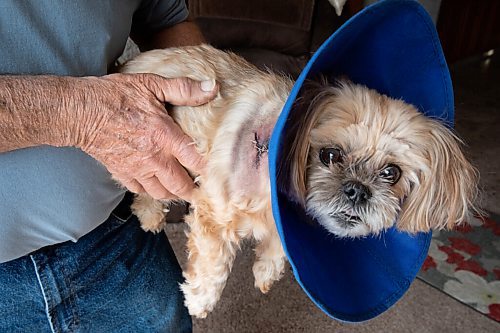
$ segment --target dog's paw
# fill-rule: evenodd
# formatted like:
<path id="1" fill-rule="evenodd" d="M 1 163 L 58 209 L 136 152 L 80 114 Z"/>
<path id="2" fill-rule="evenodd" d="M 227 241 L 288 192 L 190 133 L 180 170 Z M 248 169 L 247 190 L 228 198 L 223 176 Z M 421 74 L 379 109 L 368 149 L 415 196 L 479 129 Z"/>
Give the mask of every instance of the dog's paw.
<path id="1" fill-rule="evenodd" d="M 140 222 L 142 229 L 149 232 L 158 233 L 164 230 L 166 224 L 165 217 L 165 213 L 163 210 L 155 209 L 143 209 L 143 210 L 135 212 Z"/>
<path id="2" fill-rule="evenodd" d="M 145 231 L 147 232 L 158 233 L 162 231 L 164 231 L 165 223 L 153 224 L 142 224 L 141 222 L 141 228 Z"/>
<path id="3" fill-rule="evenodd" d="M 180 287 L 184 294 L 185 300 L 184 304 L 188 309 L 190 315 L 201 319 L 206 318 L 209 312 L 213 310 L 218 299 L 219 298 L 216 293 L 212 292 L 208 289 L 200 287 L 201 286 L 195 287 L 187 282 L 180 285 Z"/>
<path id="4" fill-rule="evenodd" d="M 274 280 L 260 281 L 255 280 L 255 287 L 259 289 L 263 294 L 267 294 L 271 288 L 274 282 Z"/>
<path id="5" fill-rule="evenodd" d="M 152 232 L 157 233 L 164 230 L 166 224 L 165 217 L 169 209 L 165 207 L 163 202 L 154 199 L 148 195 L 144 194 L 140 194 L 135 196 L 134 201 L 131 206 L 132 211 L 138 218 L 141 224 L 143 230 Z"/>
<path id="6" fill-rule="evenodd" d="M 255 287 L 259 289 L 262 293 L 266 294 L 270 289 L 274 282 L 279 280 L 282 276 L 284 271 L 284 260 L 280 258 L 281 259 L 269 260 L 264 260 L 260 259 L 255 262 L 253 266 L 253 272 L 255 280 Z"/>
<path id="7" fill-rule="evenodd" d="M 164 230 L 166 223 L 163 218 L 163 214 L 160 220 L 159 216 L 155 216 L 150 218 L 145 219 L 145 220 L 141 219 L 141 227 L 144 231 L 148 232 L 158 233 Z"/>

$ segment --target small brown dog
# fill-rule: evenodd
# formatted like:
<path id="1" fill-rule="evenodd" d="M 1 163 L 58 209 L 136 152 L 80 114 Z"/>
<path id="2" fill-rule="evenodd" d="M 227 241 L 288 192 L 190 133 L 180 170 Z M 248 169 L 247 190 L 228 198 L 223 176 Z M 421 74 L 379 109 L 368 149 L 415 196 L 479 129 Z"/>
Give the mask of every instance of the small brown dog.
<path id="1" fill-rule="evenodd" d="M 281 168 L 281 173 L 288 182 L 283 189 L 304 207 L 306 211 L 330 232 L 341 237 L 356 237 L 377 233 L 396 224 L 401 230 L 412 232 L 452 226 L 464 220 L 466 213 L 472 209 L 477 189 L 477 174 L 461 152 L 459 140 L 439 122 L 425 117 L 412 106 L 379 94 L 363 86 L 344 81 L 334 85 L 310 83 L 298 104 L 306 114 L 302 121 L 297 122 Z M 287 77 L 259 70 L 238 56 L 205 45 L 200 46 L 149 51 L 140 55 L 125 65 L 121 72 L 134 73 L 155 73 L 169 78 L 188 77 L 197 80 L 215 79 L 220 85 L 219 97 L 207 104 L 197 107 L 175 107 L 169 112 L 182 129 L 193 139 L 199 152 L 206 158 L 208 164 L 203 174 L 196 175 L 199 186 L 194 193 L 191 213 L 185 218 L 191 230 L 188 234 L 188 266 L 184 273 L 186 280 L 181 286 L 186 298 L 185 303 L 192 315 L 203 318 L 213 309 L 223 290 L 241 241 L 246 238 L 254 238 L 257 242 L 254 268 L 255 286 L 265 293 L 283 273 L 285 257 L 272 215 L 267 155 L 269 141 L 274 125 L 294 83 Z M 132 207 L 145 230 L 157 232 L 164 228 L 164 205 L 146 195 L 138 195 Z"/>

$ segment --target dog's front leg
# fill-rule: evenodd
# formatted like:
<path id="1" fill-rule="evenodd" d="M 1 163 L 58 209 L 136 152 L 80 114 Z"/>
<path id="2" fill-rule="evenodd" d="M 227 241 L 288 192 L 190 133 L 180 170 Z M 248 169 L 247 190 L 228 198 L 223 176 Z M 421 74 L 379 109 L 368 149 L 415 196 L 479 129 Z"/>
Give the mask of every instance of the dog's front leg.
<path id="1" fill-rule="evenodd" d="M 264 236 L 257 245 L 255 250 L 256 254 L 256 259 L 253 266 L 253 272 L 255 280 L 255 287 L 260 289 L 261 293 L 267 293 L 274 282 L 279 280 L 283 276 L 286 255 L 285 254 L 273 220 L 270 228 L 269 233 Z"/>
<path id="2" fill-rule="evenodd" d="M 188 234 L 188 257 L 187 268 L 184 272 L 184 276 L 186 280 L 181 286 L 185 296 L 185 304 L 189 310 L 190 314 L 199 318 L 205 318 L 209 312 L 211 312 L 219 299 L 224 288 L 235 257 L 238 245 L 238 237 L 231 234 L 236 232 L 232 230 L 230 224 L 218 224 L 213 218 L 210 213 L 210 209 L 204 209 L 198 204 L 195 209 L 185 218 L 190 227 L 190 231 Z"/>

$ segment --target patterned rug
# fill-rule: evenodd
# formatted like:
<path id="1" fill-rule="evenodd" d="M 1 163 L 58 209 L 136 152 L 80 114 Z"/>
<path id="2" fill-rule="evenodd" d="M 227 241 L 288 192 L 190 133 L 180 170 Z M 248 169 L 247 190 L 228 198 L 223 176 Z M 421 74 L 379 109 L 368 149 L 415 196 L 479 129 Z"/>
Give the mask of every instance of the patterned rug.
<path id="1" fill-rule="evenodd" d="M 428 255 L 418 276 L 422 280 L 495 320 L 500 322 L 500 222 L 500 217 L 493 215 L 469 221 L 469 225 L 460 227 L 453 231 L 446 231 L 434 232 Z"/>

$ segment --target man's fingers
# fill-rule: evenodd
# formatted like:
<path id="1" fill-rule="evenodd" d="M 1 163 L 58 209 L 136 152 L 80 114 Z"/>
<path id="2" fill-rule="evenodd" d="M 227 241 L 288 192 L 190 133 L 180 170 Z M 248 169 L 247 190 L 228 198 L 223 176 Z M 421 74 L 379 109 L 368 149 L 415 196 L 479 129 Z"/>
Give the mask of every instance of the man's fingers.
<path id="1" fill-rule="evenodd" d="M 156 131 L 157 139 L 160 146 L 165 147 L 163 152 L 164 156 L 172 155 L 186 168 L 196 173 L 201 173 L 205 166 L 205 161 L 201 155 L 198 152 L 192 139 L 186 134 L 182 130 L 171 118 L 165 121 L 164 126 L 169 131 Z"/>
<path id="2" fill-rule="evenodd" d="M 174 105 L 185 106 L 197 106 L 206 103 L 214 98 L 219 90 L 215 80 L 197 81 L 186 78 L 167 79 L 157 75 L 150 75 L 146 81 L 146 84 L 161 102 L 166 102 Z"/>
<path id="3" fill-rule="evenodd" d="M 134 179 L 132 180 L 121 180 L 122 185 L 126 187 L 129 191 L 137 194 L 144 193 L 145 191 L 142 185 Z"/>
<path id="4" fill-rule="evenodd" d="M 147 193 L 156 200 L 165 199 L 176 199 L 177 197 L 167 190 L 158 179 L 158 178 L 154 176 L 146 179 L 138 179 L 138 181 L 142 186 Z"/>
<path id="5" fill-rule="evenodd" d="M 170 192 L 186 201 L 190 202 L 192 191 L 196 187 L 193 181 L 185 169 L 176 160 L 172 160 L 167 166 L 164 170 L 156 175 L 163 186 L 167 188 Z"/>
<path id="6" fill-rule="evenodd" d="M 108 170 L 112 173 L 112 177 L 128 190 L 131 192 L 136 193 L 145 193 L 144 189 L 141 184 L 140 184 L 134 179 L 130 177 L 130 175 L 125 174 L 121 172 L 117 172 L 114 170 Z"/>
<path id="7" fill-rule="evenodd" d="M 178 161 L 185 167 L 190 170 L 196 173 L 201 173 L 205 166 L 206 162 L 196 149 L 194 143 L 190 137 L 185 134 L 181 132 L 179 139 L 172 143 L 171 147 L 171 154 L 175 156 Z"/>

